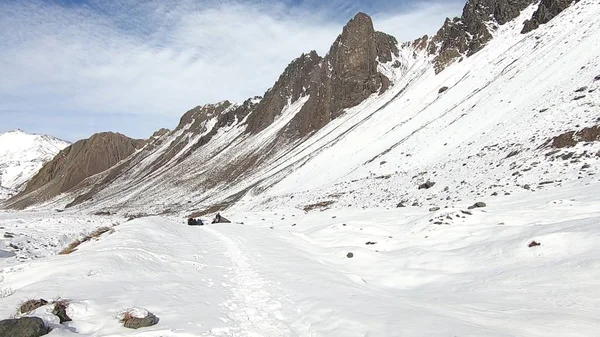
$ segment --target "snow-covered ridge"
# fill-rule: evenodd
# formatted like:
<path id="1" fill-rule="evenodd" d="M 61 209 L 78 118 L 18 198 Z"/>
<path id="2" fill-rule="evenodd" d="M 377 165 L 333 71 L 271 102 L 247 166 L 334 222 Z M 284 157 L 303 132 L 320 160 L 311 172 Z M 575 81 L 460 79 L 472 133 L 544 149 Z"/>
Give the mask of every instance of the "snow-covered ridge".
<path id="1" fill-rule="evenodd" d="M 29 134 L 20 130 L 5 132 L 0 133 L 0 199 L 2 199 L 2 190 L 9 191 L 3 196 L 5 198 L 23 188 L 25 183 L 39 171 L 43 164 L 50 160 L 61 150 L 70 145 L 70 143 L 48 135 L 33 134 Z"/>

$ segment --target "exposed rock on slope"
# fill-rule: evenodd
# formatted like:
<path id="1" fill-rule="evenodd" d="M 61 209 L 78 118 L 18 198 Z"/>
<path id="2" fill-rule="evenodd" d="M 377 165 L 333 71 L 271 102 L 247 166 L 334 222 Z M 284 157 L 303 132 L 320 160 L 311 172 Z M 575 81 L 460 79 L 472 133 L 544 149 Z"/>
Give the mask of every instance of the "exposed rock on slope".
<path id="1" fill-rule="evenodd" d="M 147 147 L 127 160 L 86 182 L 86 188 L 69 205 L 73 206 L 88 201 L 113 183 L 128 180 L 127 188 L 135 189 L 144 184 L 146 190 L 139 193 L 150 193 L 154 186 L 146 181 L 155 180 L 157 185 L 162 184 L 182 186 L 200 193 L 222 186 L 227 186 L 258 171 L 275 159 L 278 151 L 296 140 L 302 139 L 342 114 L 345 109 L 355 106 L 371 95 L 383 92 L 391 85 L 391 81 L 379 71 L 379 64 L 392 62 L 399 54 L 396 40 L 388 35 L 374 30 L 371 18 L 360 12 L 346 25 L 326 56 L 322 58 L 313 51 L 303 55 L 291 62 L 277 81 L 262 97 L 250 98 L 240 105 L 227 101 L 199 106 L 185 113 L 176 129 L 169 133 L 163 132 L 167 137 L 153 137 Z M 258 142 L 252 137 L 257 137 L 283 115 L 285 110 L 289 112 L 283 124 L 269 132 Z M 227 133 L 227 143 L 218 140 Z M 211 143 L 210 149 L 204 146 Z"/>
<path id="2" fill-rule="evenodd" d="M 527 33 L 538 28 L 542 24 L 547 23 L 561 12 L 572 4 L 575 0 L 541 0 L 536 11 L 535 11 L 530 20 L 526 20 L 524 23 L 523 29 L 520 33 Z"/>
<path id="3" fill-rule="evenodd" d="M 452 19 L 447 18 L 443 25 L 433 37 L 425 36 L 412 43 L 423 48 L 427 48 L 428 53 L 432 56 L 435 72 L 438 73 L 458 59 L 470 56 L 482 49 L 492 38 L 492 32 L 498 25 L 502 25 L 516 18 L 522 10 L 534 2 L 533 0 L 471 0 L 466 3 L 461 17 Z"/>
<path id="4" fill-rule="evenodd" d="M 24 208 L 34 203 L 46 200 L 68 191 L 88 177 L 106 170 L 129 156 L 145 144 L 145 140 L 135 140 L 118 133 L 107 132 L 95 134 L 88 139 L 79 141 L 60 151 L 53 160 L 45 164 L 42 168 L 29 182 L 24 190 L 18 195 L 8 201 L 9 205 L 16 208 Z"/>
<path id="5" fill-rule="evenodd" d="M 319 129 L 342 114 L 344 110 L 357 105 L 373 94 L 379 92 L 384 92 L 390 86 L 390 80 L 378 71 L 378 63 L 390 62 L 399 53 L 396 39 L 389 35 L 374 30 L 371 18 L 363 13 L 358 13 L 343 29 L 318 68 L 313 75 L 314 80 L 308 92 L 310 98 L 291 123 L 288 130 L 298 135 L 302 136 Z"/>
<path id="6" fill-rule="evenodd" d="M 309 96 L 308 100 L 286 129 L 286 134 L 298 137 L 302 137 L 322 127 L 343 113 L 344 109 L 355 106 L 374 93 L 383 92 L 390 86 L 390 80 L 378 71 L 378 64 L 390 62 L 399 54 L 396 38 L 384 33 L 375 31 L 370 16 L 359 12 L 344 28 L 324 58 L 319 57 L 315 51 L 303 55 L 290 64 L 273 87 L 269 90 L 248 119 L 248 132 L 257 133 L 269 126 L 285 106 L 303 96 Z"/>

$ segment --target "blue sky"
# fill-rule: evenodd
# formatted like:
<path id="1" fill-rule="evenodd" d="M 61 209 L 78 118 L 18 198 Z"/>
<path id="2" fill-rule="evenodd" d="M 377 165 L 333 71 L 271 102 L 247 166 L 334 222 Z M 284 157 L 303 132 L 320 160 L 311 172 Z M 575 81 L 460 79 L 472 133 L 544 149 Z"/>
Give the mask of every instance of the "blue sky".
<path id="1" fill-rule="evenodd" d="M 145 1 L 123 0 L 56 0 L 22 1 L 0 0 L 0 132 L 17 128 L 30 132 L 50 134 L 71 141 L 89 137 L 93 133 L 103 131 L 118 131 L 132 137 L 145 138 L 161 127 L 174 128 L 183 113 L 197 105 L 228 99 L 241 102 L 248 97 L 263 94 L 274 82 L 288 63 L 303 52 L 314 49 L 323 55 L 348 20 L 359 10 L 372 15 L 377 29 L 391 34 L 403 41 L 434 32 L 441 26 L 445 17 L 459 16 L 465 1 L 345 0 L 281 0 L 155 0 Z"/>

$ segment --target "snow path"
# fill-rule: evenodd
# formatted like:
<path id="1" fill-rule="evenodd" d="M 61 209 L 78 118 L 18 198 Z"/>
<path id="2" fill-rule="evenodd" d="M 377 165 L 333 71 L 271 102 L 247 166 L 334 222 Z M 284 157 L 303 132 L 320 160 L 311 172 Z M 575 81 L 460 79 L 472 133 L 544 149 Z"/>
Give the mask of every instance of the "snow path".
<path id="1" fill-rule="evenodd" d="M 232 271 L 234 276 L 231 278 L 234 284 L 232 288 L 233 294 L 233 298 L 226 301 L 223 305 L 232 312 L 227 316 L 240 325 L 240 329 L 239 334 L 231 334 L 233 336 L 271 336 L 275 337 L 284 336 L 291 336 L 291 333 L 284 323 L 281 311 L 281 303 L 275 299 L 273 295 L 269 293 L 267 284 L 252 267 L 251 263 L 246 257 L 238 245 L 231 239 L 215 230 L 208 228 L 203 228 L 208 232 L 220 240 L 225 244 L 226 250 L 225 255 L 230 258 L 234 266 Z M 224 333 L 229 337 L 230 334 Z"/>

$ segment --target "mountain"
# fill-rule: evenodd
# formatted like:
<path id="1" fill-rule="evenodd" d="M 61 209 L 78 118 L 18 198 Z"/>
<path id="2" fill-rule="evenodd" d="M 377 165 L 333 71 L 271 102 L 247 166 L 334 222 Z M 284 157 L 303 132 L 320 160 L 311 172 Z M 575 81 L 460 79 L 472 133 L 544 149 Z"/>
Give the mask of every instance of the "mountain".
<path id="1" fill-rule="evenodd" d="M 6 132 L 0 133 L 0 199 L 4 199 L 21 190 L 29 179 L 38 172 L 44 163 L 50 160 L 61 150 L 68 146 L 68 142 L 59 139 L 48 135 L 30 134 L 24 132 L 20 130 Z"/>
<path id="2" fill-rule="evenodd" d="M 154 214 L 169 212 L 194 213 L 212 212 L 231 207 L 253 210 L 270 209 L 285 206 L 303 208 L 318 204 L 330 207 L 393 207 L 404 205 L 450 206 L 459 200 L 543 190 L 566 184 L 589 184 L 595 181 L 600 157 L 597 108 L 600 90 L 600 67 L 599 60 L 600 25 L 595 18 L 600 12 L 600 5 L 592 1 L 573 2 L 541 1 L 476 0 L 467 2 L 460 18 L 447 19 L 436 35 L 400 44 L 391 36 L 374 30 L 371 18 L 362 12 L 349 21 L 324 57 L 311 51 L 292 61 L 268 92 L 239 104 L 227 101 L 199 106 L 185 113 L 174 131 L 162 130 L 124 160 L 68 189 L 51 205 Z M 28 197 L 33 191 L 26 190 L 8 206 L 20 208 L 35 204 L 40 199 Z M 48 182 L 41 180 L 40 184 L 43 195 Z M 540 24 L 530 31 L 532 19 Z"/>
<path id="3" fill-rule="evenodd" d="M 88 139 L 78 141 L 61 150 L 51 161 L 47 162 L 27 184 L 24 190 L 18 195 L 8 201 L 17 207 L 45 201 L 74 188 L 88 177 L 104 171 L 126 158 L 144 145 L 146 141 L 131 139 L 119 133 L 106 132 L 95 134 Z"/>

